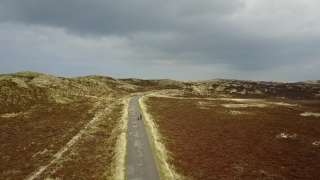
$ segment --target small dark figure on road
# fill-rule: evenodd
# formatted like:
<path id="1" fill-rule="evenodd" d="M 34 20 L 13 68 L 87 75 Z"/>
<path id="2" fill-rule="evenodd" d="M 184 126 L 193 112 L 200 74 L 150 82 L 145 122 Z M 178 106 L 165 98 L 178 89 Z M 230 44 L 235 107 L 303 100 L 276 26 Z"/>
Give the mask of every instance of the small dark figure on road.
<path id="1" fill-rule="evenodd" d="M 140 119 L 142 119 L 142 115 L 140 113 Z"/>
<path id="2" fill-rule="evenodd" d="M 137 116 L 137 120 L 141 119 L 140 118 L 140 116 Z"/>

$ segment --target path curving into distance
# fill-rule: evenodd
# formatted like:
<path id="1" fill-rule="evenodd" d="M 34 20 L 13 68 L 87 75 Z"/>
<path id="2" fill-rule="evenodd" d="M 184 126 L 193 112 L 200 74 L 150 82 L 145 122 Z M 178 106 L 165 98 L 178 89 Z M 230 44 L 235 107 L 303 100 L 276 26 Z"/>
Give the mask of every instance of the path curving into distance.
<path id="1" fill-rule="evenodd" d="M 160 180 L 159 172 L 156 163 L 154 155 L 151 146 L 147 131 L 143 120 L 137 120 L 137 116 L 141 115 L 140 108 L 138 100 L 144 95 L 139 95 L 141 96 L 136 96 L 129 100 L 128 119 L 129 117 L 128 126 L 128 134 L 127 161 L 126 170 L 127 180 Z"/>

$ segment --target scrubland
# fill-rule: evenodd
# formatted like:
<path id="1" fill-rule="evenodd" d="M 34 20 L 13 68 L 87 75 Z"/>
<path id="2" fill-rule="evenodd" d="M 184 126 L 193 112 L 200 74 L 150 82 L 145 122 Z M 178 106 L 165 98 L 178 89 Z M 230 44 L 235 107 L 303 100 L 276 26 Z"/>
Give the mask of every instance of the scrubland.
<path id="1" fill-rule="evenodd" d="M 0 140 L 1 144 L 0 153 L 0 173 L 1 179 L 43 179 L 47 178 L 74 179 L 112 179 L 117 171 L 115 165 L 116 161 L 116 144 L 119 140 L 119 136 L 123 133 L 122 116 L 126 109 L 126 100 L 135 93 L 144 90 L 136 86 L 112 78 L 97 76 L 70 78 L 64 78 L 31 72 L 18 73 L 0 76 L 0 127 L 1 135 Z"/>
<path id="2" fill-rule="evenodd" d="M 187 179 L 317 179 L 320 175 L 320 118 L 320 102 L 316 100 L 272 99 L 208 98 L 182 97 L 177 92 L 170 95 L 151 95 L 146 101 L 148 113 L 152 115 L 152 120 L 161 137 L 161 141 L 165 146 L 166 150 L 170 157 L 167 158 L 169 165 L 175 168 L 177 172 Z"/>
<path id="3" fill-rule="evenodd" d="M 49 177 L 53 179 L 57 178 L 66 179 L 111 179 L 115 170 L 114 163 L 114 158 L 116 151 L 117 136 L 121 133 L 121 117 L 125 105 L 120 103 L 116 103 L 109 107 L 93 125 L 89 127 L 77 143 L 70 147 L 64 155 L 47 168 L 48 169 L 37 178 L 42 179 Z M 123 180 L 123 177 L 119 178 Z"/>
<path id="4" fill-rule="evenodd" d="M 177 81 L 166 79 L 158 80 L 118 79 L 102 76 L 93 76 L 66 78 L 26 71 L 17 73 L 0 75 L 0 179 L 125 179 L 126 134 L 128 101 L 135 94 L 159 90 L 155 95 L 150 95 L 146 100 L 145 120 L 151 122 L 146 124 L 152 126 L 153 143 L 156 156 L 163 173 L 169 173 L 167 177 L 178 179 L 317 179 L 320 175 L 318 169 L 320 169 L 320 81 L 292 83 L 258 82 L 216 79 L 207 81 Z"/>

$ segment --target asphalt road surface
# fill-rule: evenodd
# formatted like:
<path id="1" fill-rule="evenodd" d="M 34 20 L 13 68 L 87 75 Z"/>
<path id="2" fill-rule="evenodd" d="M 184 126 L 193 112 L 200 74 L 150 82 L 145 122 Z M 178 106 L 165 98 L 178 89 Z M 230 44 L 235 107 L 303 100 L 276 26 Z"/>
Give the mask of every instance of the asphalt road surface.
<path id="1" fill-rule="evenodd" d="M 159 180 L 160 178 L 154 155 L 151 147 L 149 138 L 146 129 L 145 125 L 143 120 L 137 120 L 137 116 L 141 115 L 140 108 L 138 100 L 143 96 L 141 95 L 132 98 L 129 103 L 129 107 L 128 111 L 129 111 L 128 133 L 127 162 L 127 171 L 126 169 L 127 176 L 127 180 Z"/>

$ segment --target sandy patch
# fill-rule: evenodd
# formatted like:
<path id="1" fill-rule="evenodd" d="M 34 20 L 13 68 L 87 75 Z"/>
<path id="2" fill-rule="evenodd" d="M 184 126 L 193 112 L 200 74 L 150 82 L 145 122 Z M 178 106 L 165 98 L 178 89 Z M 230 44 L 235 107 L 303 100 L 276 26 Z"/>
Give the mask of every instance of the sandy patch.
<path id="1" fill-rule="evenodd" d="M 267 103 L 281 106 L 297 106 L 297 104 L 292 104 L 280 102 L 269 102 Z"/>
<path id="2" fill-rule="evenodd" d="M 306 112 L 299 114 L 302 116 L 309 116 L 320 117 L 320 113 L 319 113 Z"/>
<path id="3" fill-rule="evenodd" d="M 98 98 L 100 97 L 89 95 L 83 95 L 86 97 L 94 98 Z"/>
<path id="4" fill-rule="evenodd" d="M 231 98 L 208 98 L 190 97 L 177 97 L 174 95 L 181 95 L 176 92 L 178 90 L 165 90 L 167 91 L 156 92 L 149 94 L 148 93 L 148 97 L 159 97 L 168 98 L 181 99 L 185 99 L 202 100 L 219 101 L 226 101 L 243 102 L 261 102 L 266 100 L 260 99 L 249 99 Z"/>
<path id="5" fill-rule="evenodd" d="M 231 98 L 207 98 L 187 97 L 175 97 L 170 95 L 174 94 L 170 91 L 166 91 L 164 92 L 156 92 L 149 95 L 147 96 L 154 97 L 172 98 L 177 99 L 189 99 L 200 100 L 219 101 L 228 101 L 239 102 L 242 104 L 232 104 L 234 103 L 226 104 L 222 104 L 222 106 L 229 108 L 236 108 L 255 107 L 259 107 L 261 108 L 266 107 L 270 105 L 285 106 L 289 106 L 294 107 L 292 106 L 297 106 L 297 104 L 292 104 L 281 102 L 267 102 L 263 99 L 251 99 Z M 213 105 L 208 102 L 203 101 L 199 101 L 197 104 L 198 107 L 202 109 L 210 109 L 208 108 L 213 107 L 216 105 Z"/>
<path id="6" fill-rule="evenodd" d="M 146 96 L 151 97 L 157 97 L 170 98 L 185 99 L 182 97 L 176 97 L 176 95 L 180 95 L 178 91 L 176 90 L 163 90 L 165 91 L 155 92 L 151 93 Z"/>
<path id="7" fill-rule="evenodd" d="M 318 146 L 320 145 L 320 141 L 316 141 L 312 143 L 313 145 Z"/>
<path id="8" fill-rule="evenodd" d="M 253 102 L 260 102 L 265 100 L 259 99 L 248 99 L 234 98 L 217 98 L 217 100 L 227 101 L 242 102 L 248 102 L 246 103 Z"/>
<path id="9" fill-rule="evenodd" d="M 203 109 L 210 109 L 212 107 L 217 106 L 211 102 L 205 101 L 199 101 L 196 103 L 198 108 Z"/>
<path id="10" fill-rule="evenodd" d="M 141 108 L 141 112 L 142 112 L 144 118 L 143 119 L 147 127 L 147 130 L 153 147 L 156 158 L 156 159 L 160 173 L 163 179 L 175 179 L 180 180 L 178 179 L 183 179 L 181 175 L 180 175 L 176 172 L 174 167 L 167 162 L 168 158 L 169 158 L 168 153 L 168 152 L 165 147 L 165 146 L 162 142 L 161 136 L 158 130 L 157 131 L 157 126 L 151 118 L 151 115 L 147 113 L 147 108 L 145 103 L 144 102 L 147 98 L 148 97 L 143 97 L 139 99 L 139 103 Z"/>
<path id="11" fill-rule="evenodd" d="M 297 137 L 297 134 L 291 134 L 281 133 L 275 136 L 278 138 L 286 138 L 284 139 L 288 138 L 293 139 Z"/>
<path id="12" fill-rule="evenodd" d="M 238 108 L 253 107 L 261 107 L 259 108 L 267 107 L 267 105 L 265 104 L 257 103 L 254 103 L 250 104 L 222 104 L 222 106 L 229 108 Z"/>
<path id="13" fill-rule="evenodd" d="M 242 111 L 234 111 L 232 110 L 228 112 L 232 115 L 248 114 L 252 114 L 251 113 Z"/>
<path id="14" fill-rule="evenodd" d="M 21 112 L 17 113 L 10 113 L 2 114 L 1 117 L 4 118 L 13 118 L 19 116 L 25 116 L 29 114 L 31 112 Z"/>

